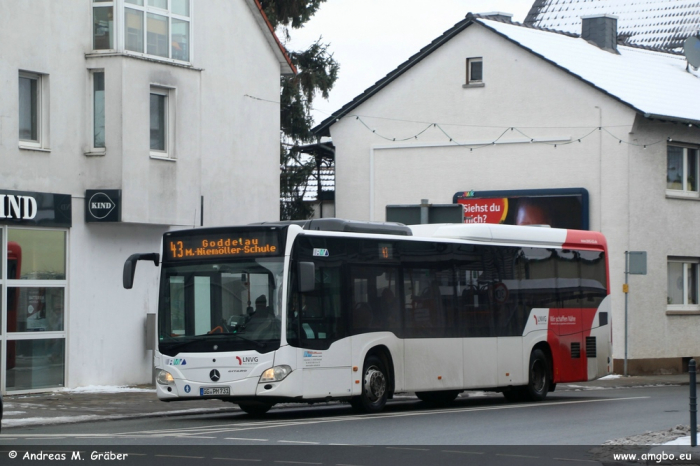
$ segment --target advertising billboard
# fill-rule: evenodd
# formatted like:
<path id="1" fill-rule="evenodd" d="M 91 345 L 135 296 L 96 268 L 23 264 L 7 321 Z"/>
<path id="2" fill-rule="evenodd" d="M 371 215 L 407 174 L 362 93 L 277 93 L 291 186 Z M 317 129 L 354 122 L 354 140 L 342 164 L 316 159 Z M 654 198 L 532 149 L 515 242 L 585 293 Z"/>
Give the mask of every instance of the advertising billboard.
<path id="1" fill-rule="evenodd" d="M 588 191 L 583 188 L 566 188 L 560 189 L 525 190 L 481 191 L 469 191 L 457 192 L 453 198 L 453 203 L 462 204 L 464 211 L 464 223 L 486 223 L 520 225 L 548 225 L 554 228 L 559 228 L 585 230 L 589 230 L 589 208 Z"/>

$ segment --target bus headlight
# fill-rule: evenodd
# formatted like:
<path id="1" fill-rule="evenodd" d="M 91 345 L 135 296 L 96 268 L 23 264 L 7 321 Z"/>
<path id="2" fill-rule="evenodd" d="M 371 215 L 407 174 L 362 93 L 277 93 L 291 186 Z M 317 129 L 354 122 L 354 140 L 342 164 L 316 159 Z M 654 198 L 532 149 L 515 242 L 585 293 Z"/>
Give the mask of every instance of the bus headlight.
<path id="1" fill-rule="evenodd" d="M 157 376 L 157 382 L 162 385 L 169 385 L 174 383 L 174 379 L 172 375 L 168 372 L 164 370 L 160 370 Z"/>
<path id="2" fill-rule="evenodd" d="M 260 378 L 259 383 L 276 382 L 280 381 L 287 377 L 292 371 L 291 367 L 287 365 L 282 365 L 267 369 L 264 371 Z"/>

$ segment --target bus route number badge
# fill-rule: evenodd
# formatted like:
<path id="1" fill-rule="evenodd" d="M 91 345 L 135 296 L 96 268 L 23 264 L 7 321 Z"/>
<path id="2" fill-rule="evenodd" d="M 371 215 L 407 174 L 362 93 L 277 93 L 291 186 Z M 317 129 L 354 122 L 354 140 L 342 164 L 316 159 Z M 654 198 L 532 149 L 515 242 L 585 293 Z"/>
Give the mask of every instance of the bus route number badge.
<path id="1" fill-rule="evenodd" d="M 329 252 L 327 249 L 315 248 L 313 250 L 313 256 L 316 257 L 329 257 Z"/>

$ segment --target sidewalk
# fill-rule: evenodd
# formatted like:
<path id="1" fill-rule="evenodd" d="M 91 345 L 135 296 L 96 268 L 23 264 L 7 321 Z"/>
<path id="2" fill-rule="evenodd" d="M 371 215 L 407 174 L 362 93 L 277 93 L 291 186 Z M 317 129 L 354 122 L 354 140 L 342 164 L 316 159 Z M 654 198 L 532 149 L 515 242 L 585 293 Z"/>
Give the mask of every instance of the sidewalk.
<path id="1" fill-rule="evenodd" d="M 149 386 L 137 387 L 86 387 L 77 389 L 25 395 L 9 395 L 4 397 L 4 415 L 2 421 L 2 433 L 6 434 L 13 427 L 84 422 L 95 420 L 138 418 L 186 414 L 199 414 L 209 412 L 236 412 L 240 410 L 237 405 L 216 400 L 201 400 L 165 403 L 158 400 L 154 388 Z M 556 390 L 588 390 L 657 385 L 688 385 L 689 379 L 688 374 L 671 375 L 621 377 L 613 376 L 595 381 L 559 385 Z"/>

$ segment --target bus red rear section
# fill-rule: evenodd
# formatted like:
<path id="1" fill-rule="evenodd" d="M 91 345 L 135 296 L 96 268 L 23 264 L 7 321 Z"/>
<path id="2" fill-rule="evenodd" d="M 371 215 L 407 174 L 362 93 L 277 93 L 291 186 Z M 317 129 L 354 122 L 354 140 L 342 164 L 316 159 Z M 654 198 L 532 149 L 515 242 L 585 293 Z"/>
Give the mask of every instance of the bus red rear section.
<path id="1" fill-rule="evenodd" d="M 588 359 L 586 338 L 591 336 L 591 330 L 598 309 L 589 308 L 575 309 L 550 309 L 549 318 L 548 342 L 552 351 L 554 367 L 554 383 L 565 382 L 583 381 L 588 380 L 588 368 L 587 363 Z"/>

